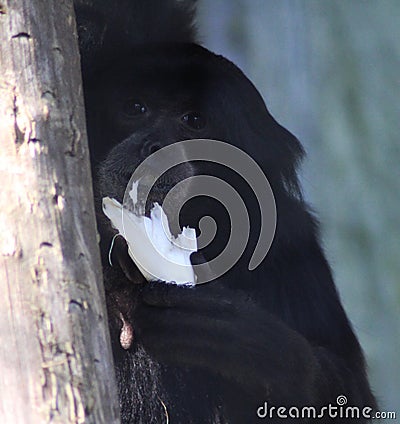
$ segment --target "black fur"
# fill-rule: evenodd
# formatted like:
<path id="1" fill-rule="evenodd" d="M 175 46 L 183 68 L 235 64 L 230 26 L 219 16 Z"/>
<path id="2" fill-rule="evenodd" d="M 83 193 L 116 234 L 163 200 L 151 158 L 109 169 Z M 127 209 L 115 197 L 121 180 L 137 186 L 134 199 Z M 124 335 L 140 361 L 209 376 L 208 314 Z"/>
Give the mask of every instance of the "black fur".
<path id="1" fill-rule="evenodd" d="M 297 139 L 273 119 L 256 89 L 237 67 L 226 59 L 194 44 L 191 3 L 168 0 L 109 1 L 76 2 L 84 67 L 85 96 L 92 165 L 111 332 L 118 379 L 123 423 L 164 423 L 167 413 L 171 423 L 244 423 L 259 422 L 255 411 L 266 401 L 275 406 L 313 405 L 317 407 L 336 403 L 337 395 L 345 395 L 351 405 L 376 407 L 368 384 L 362 352 L 341 304 L 318 238 L 318 225 L 302 196 L 295 171 L 304 151 Z M 216 281 L 194 288 L 186 288 L 158 283 L 147 284 L 127 256 L 126 245 L 119 238 L 113 252 L 114 268 L 108 265 L 108 252 L 114 232 L 101 212 L 101 197 L 110 196 L 122 200 L 126 184 L 136 166 L 153 149 L 172 142 L 191 138 L 209 138 L 223 140 L 241 148 L 257 160 L 270 181 L 277 202 L 278 222 L 276 236 L 268 256 L 256 271 L 250 273 L 246 268 L 257 238 L 259 215 L 256 199 L 245 182 L 230 170 L 201 163 L 174 169 L 168 180 L 173 182 L 196 173 L 213 173 L 227 180 L 241 191 L 251 215 L 252 233 L 249 245 L 241 261 L 228 273 Z M 218 221 L 219 227 L 216 243 L 202 252 L 202 258 L 209 259 L 221 251 L 229 231 L 226 213 L 216 202 L 198 198 L 183 211 L 182 223 L 196 226 L 199 216 L 212 214 Z M 120 346 L 119 336 L 124 321 L 130 323 L 134 331 L 134 343 L 127 352 Z M 206 118 L 205 128 L 193 129 L 184 124 L 180 118 L 192 110 Z M 130 116 L 125 107 L 134 101 L 146 106 L 146 113 Z M 164 180 L 152 200 L 162 196 L 167 185 Z M 324 418 L 321 422 L 343 422 Z"/>

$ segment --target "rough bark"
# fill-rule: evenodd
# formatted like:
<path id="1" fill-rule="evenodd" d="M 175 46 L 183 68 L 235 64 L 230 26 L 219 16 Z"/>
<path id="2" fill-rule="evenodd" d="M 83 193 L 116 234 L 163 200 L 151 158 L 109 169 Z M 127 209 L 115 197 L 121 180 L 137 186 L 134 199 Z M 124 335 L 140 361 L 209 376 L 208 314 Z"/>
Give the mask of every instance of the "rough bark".
<path id="1" fill-rule="evenodd" d="M 118 414 L 114 377 L 97 243 L 82 95 L 78 48 L 72 0 L 0 0 L 0 291 L 0 420 L 1 424 L 30 423 L 118 423 Z"/>

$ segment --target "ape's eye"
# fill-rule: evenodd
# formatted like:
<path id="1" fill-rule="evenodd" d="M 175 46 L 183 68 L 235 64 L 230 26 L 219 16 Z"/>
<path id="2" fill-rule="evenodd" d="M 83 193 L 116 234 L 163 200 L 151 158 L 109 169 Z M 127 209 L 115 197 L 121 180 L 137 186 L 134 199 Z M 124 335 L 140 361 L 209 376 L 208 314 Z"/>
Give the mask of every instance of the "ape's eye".
<path id="1" fill-rule="evenodd" d="M 128 99 L 123 106 L 123 110 L 126 115 L 130 117 L 136 116 L 139 115 L 144 114 L 147 112 L 147 108 L 142 102 L 138 101 L 135 99 Z"/>
<path id="2" fill-rule="evenodd" d="M 203 129 L 206 125 L 206 121 L 205 117 L 201 114 L 197 112 L 191 112 L 186 114 L 181 118 L 184 123 L 193 129 L 198 130 Z"/>

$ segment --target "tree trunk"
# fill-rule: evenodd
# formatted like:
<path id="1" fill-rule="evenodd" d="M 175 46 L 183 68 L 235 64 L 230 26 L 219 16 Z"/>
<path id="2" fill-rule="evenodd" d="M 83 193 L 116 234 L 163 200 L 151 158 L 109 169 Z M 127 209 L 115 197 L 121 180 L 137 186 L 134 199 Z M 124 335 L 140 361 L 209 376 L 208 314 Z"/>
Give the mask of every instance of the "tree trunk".
<path id="1" fill-rule="evenodd" d="M 79 58 L 72 0 L 0 0 L 0 285 L 0 420 L 1 424 L 32 423 L 118 423 L 118 411 L 99 256 L 98 252 L 83 105 Z"/>

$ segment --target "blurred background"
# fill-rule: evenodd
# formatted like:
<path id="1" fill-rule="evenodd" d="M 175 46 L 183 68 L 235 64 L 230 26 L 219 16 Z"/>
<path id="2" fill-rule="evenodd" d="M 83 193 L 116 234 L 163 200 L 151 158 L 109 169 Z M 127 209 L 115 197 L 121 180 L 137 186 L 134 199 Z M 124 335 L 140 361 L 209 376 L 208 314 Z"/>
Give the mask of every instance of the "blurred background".
<path id="1" fill-rule="evenodd" d="M 203 43 L 208 48 L 229 58 L 242 69 L 262 93 L 272 115 L 302 141 L 308 154 L 301 171 L 305 195 L 318 212 L 322 225 L 323 241 L 343 302 L 367 356 L 370 378 L 382 411 L 395 411 L 400 422 L 400 138 L 399 134 L 400 108 L 400 0 L 200 0 L 198 25 Z"/>

